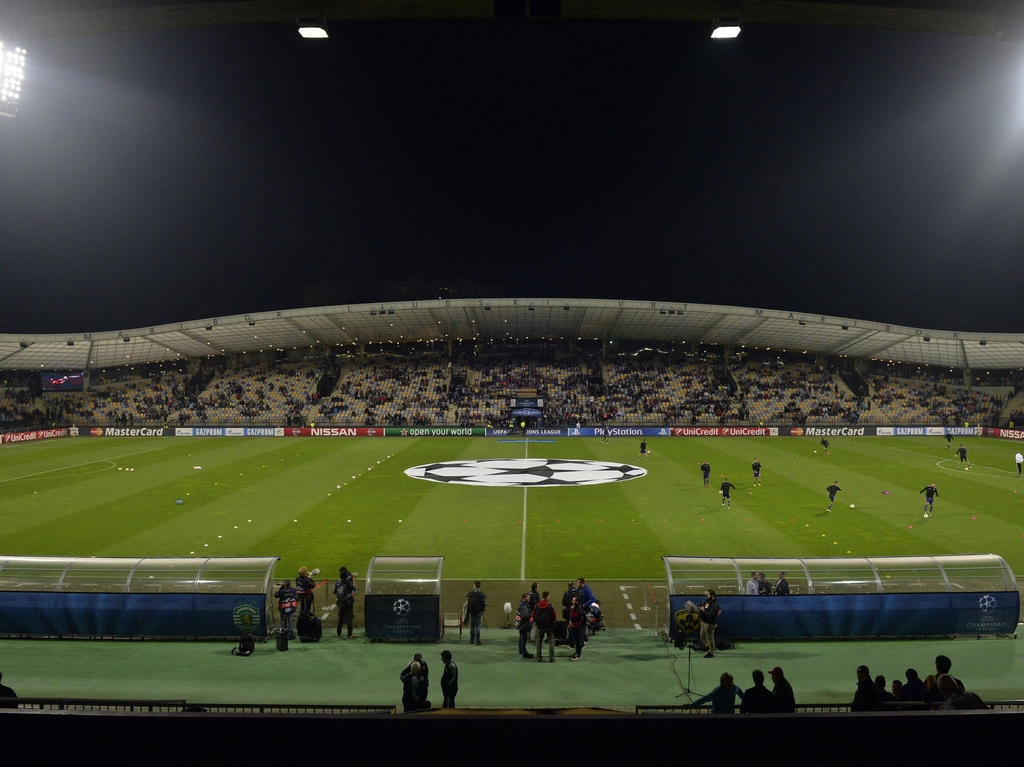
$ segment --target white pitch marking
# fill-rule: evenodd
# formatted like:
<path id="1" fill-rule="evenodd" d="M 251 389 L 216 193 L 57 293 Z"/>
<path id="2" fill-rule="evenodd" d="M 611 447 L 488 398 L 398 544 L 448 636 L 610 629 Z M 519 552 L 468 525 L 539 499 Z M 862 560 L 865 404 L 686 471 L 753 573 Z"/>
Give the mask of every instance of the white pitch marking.
<path id="1" fill-rule="evenodd" d="M 527 513 L 527 487 L 523 486 L 522 531 L 521 554 L 521 561 L 520 580 L 526 580 L 525 572 L 526 554 Z M 529 442 L 527 441 L 524 446 L 524 459 L 528 457 L 528 446 Z"/>
<path id="2" fill-rule="evenodd" d="M 163 449 L 163 446 L 149 450 L 141 451 L 114 456 L 109 458 L 103 458 L 74 465 L 58 467 L 52 469 L 0 480 L 0 483 L 4 483 L 26 479 L 59 471 L 77 468 L 97 463 L 104 463 L 113 464 L 114 461 L 121 458 L 134 456 Z"/>

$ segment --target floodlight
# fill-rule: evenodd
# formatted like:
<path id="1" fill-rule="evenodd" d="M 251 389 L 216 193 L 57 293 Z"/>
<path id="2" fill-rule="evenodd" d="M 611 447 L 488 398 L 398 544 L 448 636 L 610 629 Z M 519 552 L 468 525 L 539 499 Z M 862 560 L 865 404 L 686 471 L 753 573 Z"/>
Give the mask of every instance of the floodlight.
<path id="1" fill-rule="evenodd" d="M 323 14 L 315 11 L 310 11 L 305 13 L 298 19 L 297 24 L 299 35 L 305 39 L 326 39 L 328 36 L 326 20 Z"/>
<path id="2" fill-rule="evenodd" d="M 739 16 L 720 16 L 713 19 L 711 39 L 732 39 L 738 37 L 741 31 L 740 20 Z"/>
<path id="3" fill-rule="evenodd" d="M 27 51 L 19 46 L 11 46 L 0 41 L 0 115 L 13 117 L 16 113 L 19 105 L 24 77 Z"/>

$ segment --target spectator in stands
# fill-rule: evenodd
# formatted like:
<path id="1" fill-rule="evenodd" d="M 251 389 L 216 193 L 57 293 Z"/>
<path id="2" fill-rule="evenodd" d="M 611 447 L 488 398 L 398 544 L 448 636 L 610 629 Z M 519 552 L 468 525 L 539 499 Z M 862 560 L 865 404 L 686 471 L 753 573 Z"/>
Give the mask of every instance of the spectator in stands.
<path id="1" fill-rule="evenodd" d="M 936 676 L 945 675 L 950 675 L 953 680 L 962 693 L 965 689 L 963 682 L 950 674 L 952 662 L 950 658 L 941 654 L 935 657 Z"/>
<path id="2" fill-rule="evenodd" d="M 698 706 L 708 701 L 712 702 L 711 714 L 735 714 L 736 697 L 743 701 L 744 693 L 734 683 L 732 675 L 727 672 L 723 672 L 720 678 L 720 684 L 709 693 L 695 700 L 691 705 Z"/>
<path id="3" fill-rule="evenodd" d="M 774 685 L 773 692 L 776 702 L 776 711 L 783 713 L 791 713 L 795 712 L 795 696 L 792 687 L 789 682 L 785 677 L 781 667 L 775 666 L 770 672 Z"/>
<path id="4" fill-rule="evenodd" d="M 857 679 L 857 688 L 850 706 L 852 712 L 872 711 L 878 709 L 878 690 L 871 677 L 869 669 L 866 665 L 861 665 L 856 669 Z"/>
<path id="5" fill-rule="evenodd" d="M 17 704 L 15 700 L 17 696 L 16 692 L 11 688 L 2 684 L 2 673 L 0 673 L 0 708 L 16 708 Z"/>
<path id="6" fill-rule="evenodd" d="M 896 700 L 895 696 L 887 689 L 886 683 L 886 679 L 884 675 L 877 675 L 874 680 L 875 685 L 877 689 L 877 697 L 879 705 L 884 705 Z"/>
<path id="7" fill-rule="evenodd" d="M 922 702 L 926 700 L 926 692 L 925 683 L 920 679 L 917 671 L 912 668 L 908 668 L 905 673 L 906 681 L 902 688 L 899 698 L 902 701 L 918 701 Z"/>
<path id="8" fill-rule="evenodd" d="M 754 685 L 743 693 L 741 708 L 741 713 L 774 713 L 777 709 L 777 702 L 775 696 L 764 686 L 764 673 L 756 668 L 752 673 Z"/>
<path id="9" fill-rule="evenodd" d="M 944 698 L 939 710 L 987 709 L 988 707 L 980 697 L 975 693 L 963 690 L 962 686 L 952 677 L 948 674 L 940 674 L 937 679 L 937 686 Z"/>

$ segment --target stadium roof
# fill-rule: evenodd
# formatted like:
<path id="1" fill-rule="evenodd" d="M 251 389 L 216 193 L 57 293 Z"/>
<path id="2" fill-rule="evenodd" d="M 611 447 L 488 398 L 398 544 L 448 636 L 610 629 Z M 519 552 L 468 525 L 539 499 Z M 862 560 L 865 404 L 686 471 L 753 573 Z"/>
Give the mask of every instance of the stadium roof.
<path id="1" fill-rule="evenodd" d="M 504 298 L 416 301 L 307 308 L 203 319 L 159 326 L 82 334 L 0 335 L 0 369 L 90 369 L 238 353 L 332 345 L 472 339 L 608 339 L 743 346 L 886 360 L 978 370 L 1024 368 L 1024 334 L 980 333 L 921 329 L 822 315 L 742 307 L 645 301 L 538 298 Z"/>
<path id="2" fill-rule="evenodd" d="M 885 0 L 849 0 L 842 2 L 799 0 L 762 0 L 732 3 L 721 0 L 560 0 L 540 3 L 497 0 L 239 0 L 213 2 L 206 0 L 8 0 L 0 12 L 0 26 L 15 33 L 24 41 L 56 36 L 257 23 L 286 23 L 293 26 L 299 14 L 320 11 L 328 22 L 401 19 L 489 19 L 497 16 L 556 17 L 565 19 L 644 20 L 708 23 L 726 9 L 738 9 L 744 24 L 853 27 L 1020 38 L 1020 4 L 1015 0 Z"/>

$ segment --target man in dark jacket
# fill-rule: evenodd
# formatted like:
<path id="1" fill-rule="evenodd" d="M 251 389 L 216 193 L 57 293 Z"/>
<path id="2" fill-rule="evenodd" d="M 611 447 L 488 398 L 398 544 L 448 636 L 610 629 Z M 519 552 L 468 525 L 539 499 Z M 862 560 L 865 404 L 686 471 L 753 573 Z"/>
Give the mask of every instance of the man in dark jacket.
<path id="1" fill-rule="evenodd" d="M 444 664 L 444 670 L 441 679 L 441 688 L 444 699 L 442 706 L 444 708 L 455 708 L 455 697 L 458 691 L 458 670 L 456 665 L 453 661 L 451 652 L 445 649 L 441 654 L 441 658 Z"/>
<path id="2" fill-rule="evenodd" d="M 421 653 L 415 653 L 413 659 L 403 670 L 400 675 L 400 679 L 406 684 L 409 677 L 415 673 L 418 677 L 416 684 L 417 694 L 422 700 L 426 700 L 429 689 L 429 671 L 427 663 L 424 661 Z M 413 669 L 415 665 L 418 670 L 414 672 Z"/>
<path id="3" fill-rule="evenodd" d="M 403 671 L 401 677 L 403 684 L 403 696 L 402 700 L 404 712 L 413 712 L 423 709 L 430 708 L 430 703 L 426 699 L 426 690 L 421 673 L 421 665 L 417 660 L 407 666 L 407 672 Z"/>
<path id="4" fill-rule="evenodd" d="M 562 599 L 562 607 L 563 605 L 562 616 L 563 620 L 568 620 L 569 607 L 571 606 L 573 598 L 577 596 L 579 592 L 574 581 L 570 581 L 567 585 L 567 589 L 564 593 Z"/>
<path id="5" fill-rule="evenodd" d="M 534 626 L 536 630 L 536 656 L 538 662 L 542 662 L 542 647 L 545 635 L 548 641 L 549 651 L 549 661 L 554 663 L 554 627 L 557 617 L 554 609 L 548 599 L 550 593 L 544 590 L 540 601 L 534 609 L 533 614 Z"/>
<path id="6" fill-rule="evenodd" d="M 778 579 L 773 591 L 773 596 L 790 596 L 790 589 L 784 571 L 780 571 L 778 574 Z"/>
<path id="7" fill-rule="evenodd" d="M 775 695 L 764 686 L 764 673 L 756 668 L 752 673 L 754 686 L 744 692 L 740 709 L 741 713 L 772 713 L 777 710 Z"/>
<path id="8" fill-rule="evenodd" d="M 467 593 L 467 613 L 469 618 L 470 628 L 470 644 L 481 645 L 480 633 L 483 616 L 486 606 L 486 597 L 481 588 L 481 581 L 476 581 L 473 590 Z"/>
<path id="9" fill-rule="evenodd" d="M 705 591 L 706 598 L 699 609 L 701 624 L 700 637 L 707 649 L 705 658 L 713 657 L 715 649 L 715 633 L 719 611 L 716 594 L 712 588 Z"/>
<path id="10" fill-rule="evenodd" d="M 351 639 L 353 635 L 352 623 L 356 590 L 354 575 L 348 571 L 347 567 L 342 566 L 339 570 L 339 580 L 335 583 L 334 590 L 338 611 L 337 636 L 341 637 L 343 626 L 347 627 L 347 638 Z"/>
<path id="11" fill-rule="evenodd" d="M 869 669 L 866 665 L 862 665 L 857 668 L 857 689 L 850 706 L 852 712 L 874 711 L 878 709 L 878 695 L 877 688 L 871 677 Z"/>
<path id="12" fill-rule="evenodd" d="M 795 696 L 792 687 L 789 682 L 784 676 L 784 673 L 781 667 L 776 666 L 770 672 L 774 685 L 773 692 L 776 702 L 776 711 L 783 713 L 795 713 Z"/>
<path id="13" fill-rule="evenodd" d="M 519 646 L 519 653 L 522 658 L 527 659 L 535 657 L 527 651 L 527 643 L 532 626 L 532 610 L 530 606 L 529 593 L 524 593 L 521 598 L 517 611 L 518 618 Z"/>

